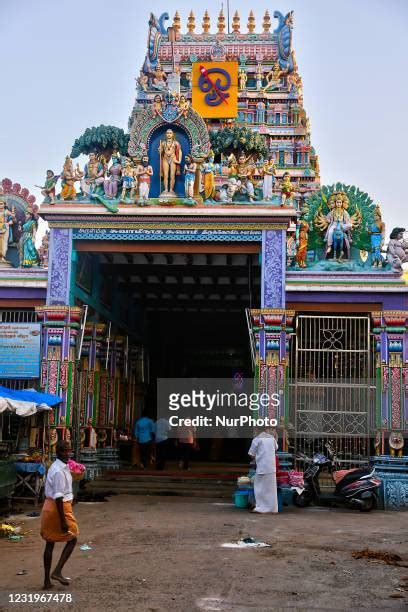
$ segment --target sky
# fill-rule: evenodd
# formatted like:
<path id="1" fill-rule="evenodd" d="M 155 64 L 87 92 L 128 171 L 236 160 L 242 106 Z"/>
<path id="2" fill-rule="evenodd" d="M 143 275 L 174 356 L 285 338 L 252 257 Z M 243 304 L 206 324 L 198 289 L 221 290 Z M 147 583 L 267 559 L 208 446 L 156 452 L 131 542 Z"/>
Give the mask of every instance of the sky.
<path id="1" fill-rule="evenodd" d="M 151 10 L 158 16 L 167 10 L 172 18 L 177 9 L 182 18 L 182 31 L 186 31 L 187 16 L 194 3 L 189 0 L 144 2 L 132 0 L 0 0 L 1 35 L 0 40 L 0 71 L 2 82 L 0 101 L 0 178 L 6 177 L 30 189 L 41 203 L 42 197 L 35 184 L 43 184 L 48 167 L 59 173 L 75 139 L 88 127 L 109 124 L 127 129 L 127 123 L 134 101 L 137 78 L 145 56 L 149 14 Z M 250 5 L 256 17 L 256 31 L 261 31 L 262 17 L 267 7 L 271 16 L 276 9 L 283 13 L 294 10 L 293 46 L 304 87 L 304 105 L 311 122 L 313 145 L 319 155 L 322 185 L 338 182 L 357 185 L 381 206 L 388 234 L 394 226 L 408 226 L 406 183 L 408 160 L 408 84 L 406 62 L 408 55 L 408 0 L 282 0 L 272 5 L 264 0 L 254 0 Z M 196 30 L 200 30 L 204 9 L 208 8 L 214 32 L 221 1 L 207 0 L 195 9 Z M 246 0 L 230 1 L 231 16 L 237 9 L 241 16 L 241 27 L 246 26 L 249 9 Z"/>

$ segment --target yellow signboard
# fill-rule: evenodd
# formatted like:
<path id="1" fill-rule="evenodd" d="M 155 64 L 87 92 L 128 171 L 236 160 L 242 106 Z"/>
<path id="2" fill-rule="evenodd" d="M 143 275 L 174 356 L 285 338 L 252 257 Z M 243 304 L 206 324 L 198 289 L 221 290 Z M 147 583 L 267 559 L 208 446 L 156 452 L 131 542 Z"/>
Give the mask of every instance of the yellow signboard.
<path id="1" fill-rule="evenodd" d="M 236 118 L 238 110 L 238 62 L 197 62 L 192 64 L 192 107 L 205 118 Z"/>

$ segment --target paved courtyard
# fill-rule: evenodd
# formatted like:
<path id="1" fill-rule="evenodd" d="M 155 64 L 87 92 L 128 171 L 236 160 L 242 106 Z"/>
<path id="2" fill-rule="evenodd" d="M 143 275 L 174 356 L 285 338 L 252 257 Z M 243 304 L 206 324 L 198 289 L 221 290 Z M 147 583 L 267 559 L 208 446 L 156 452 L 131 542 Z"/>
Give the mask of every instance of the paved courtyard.
<path id="1" fill-rule="evenodd" d="M 252 514 L 221 500 L 119 495 L 110 498 L 106 503 L 80 503 L 74 507 L 81 530 L 79 544 L 87 543 L 92 550 L 82 551 L 77 547 L 63 572 L 73 580 L 69 588 L 55 583 L 53 593 L 72 593 L 74 602 L 70 605 L 53 604 L 53 609 L 88 610 L 238 610 L 361 610 L 408 609 L 408 555 L 407 514 L 378 512 L 367 514 L 352 511 L 315 508 L 305 510 L 289 509 L 277 516 Z M 2 596 L 0 609 L 46 609 L 46 605 L 8 606 L 6 597 L 8 593 L 38 593 L 42 583 L 42 561 L 43 543 L 39 535 L 39 519 L 21 516 L 24 531 L 28 532 L 22 541 L 0 540 Z M 366 548 L 400 554 L 406 567 L 398 567 L 371 560 L 352 558 L 352 552 Z M 270 548 L 246 549 L 223 548 L 221 544 L 234 542 L 247 536 L 271 544 Z"/>

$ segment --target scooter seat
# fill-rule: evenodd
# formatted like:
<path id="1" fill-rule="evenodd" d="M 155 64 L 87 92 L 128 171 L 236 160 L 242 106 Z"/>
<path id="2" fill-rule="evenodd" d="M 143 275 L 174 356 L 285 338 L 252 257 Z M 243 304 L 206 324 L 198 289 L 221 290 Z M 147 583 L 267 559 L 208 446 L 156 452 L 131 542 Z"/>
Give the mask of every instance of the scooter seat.
<path id="1" fill-rule="evenodd" d="M 364 476 L 368 476 L 372 472 L 372 468 L 357 468 L 349 470 L 340 470 L 341 475 L 337 471 L 333 476 L 336 483 L 336 489 L 339 485 L 343 486 L 347 483 L 349 483 L 359 479 Z M 336 478 L 336 474 L 340 475 L 340 479 Z"/>

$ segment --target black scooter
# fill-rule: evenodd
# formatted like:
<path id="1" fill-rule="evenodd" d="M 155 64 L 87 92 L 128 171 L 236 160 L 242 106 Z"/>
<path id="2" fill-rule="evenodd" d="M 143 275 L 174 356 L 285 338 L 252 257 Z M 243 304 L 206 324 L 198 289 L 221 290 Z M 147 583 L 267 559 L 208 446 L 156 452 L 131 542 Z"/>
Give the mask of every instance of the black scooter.
<path id="1" fill-rule="evenodd" d="M 340 479 L 336 479 L 336 471 L 333 475 L 336 485 L 334 493 L 321 493 L 319 482 L 319 475 L 324 467 L 328 467 L 331 472 L 336 458 L 329 458 L 322 454 L 316 453 L 311 460 L 304 456 L 303 460 L 310 463 L 304 473 L 304 487 L 294 487 L 294 504 L 298 507 L 304 508 L 311 504 L 324 505 L 344 506 L 357 509 L 364 512 L 370 511 L 377 506 L 377 493 L 382 481 L 374 476 L 375 468 L 361 468 L 349 470 L 345 470 Z M 330 450 L 329 445 L 325 446 Z"/>

